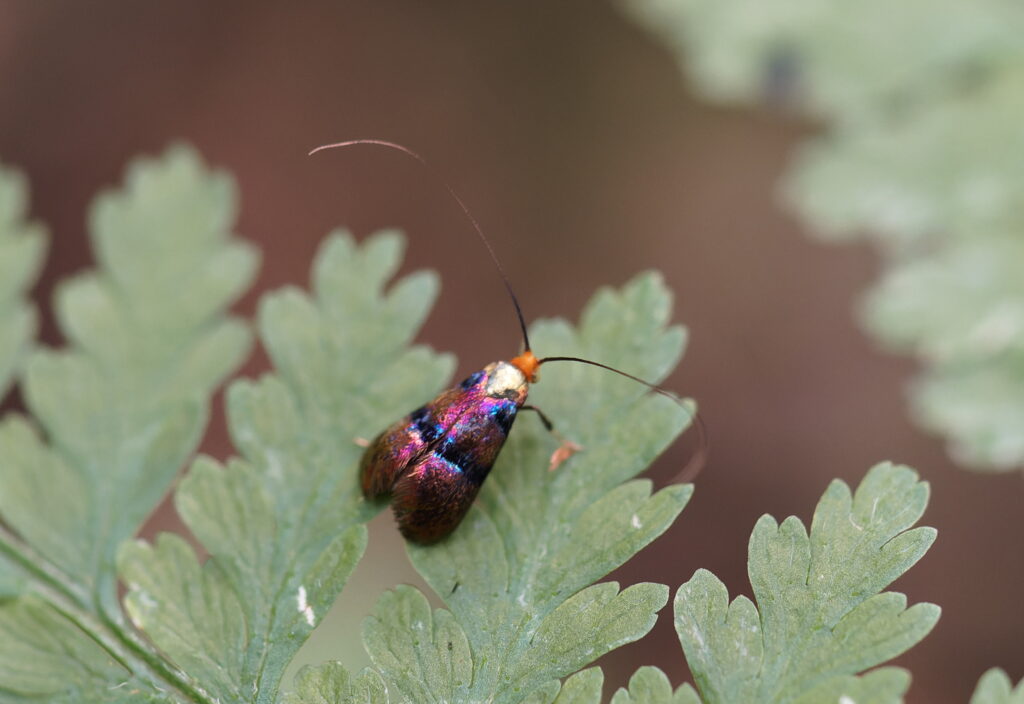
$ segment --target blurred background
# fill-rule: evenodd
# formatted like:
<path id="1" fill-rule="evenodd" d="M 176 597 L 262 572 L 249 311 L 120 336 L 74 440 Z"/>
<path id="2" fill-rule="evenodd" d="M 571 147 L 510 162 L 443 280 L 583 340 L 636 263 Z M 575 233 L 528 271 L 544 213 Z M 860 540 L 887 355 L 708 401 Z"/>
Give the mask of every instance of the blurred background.
<path id="1" fill-rule="evenodd" d="M 810 517 L 819 496 L 834 476 L 855 485 L 871 465 L 886 458 L 913 466 L 932 484 L 932 501 L 923 521 L 940 529 L 935 547 L 894 588 L 944 608 L 934 633 L 896 662 L 914 673 L 909 703 L 965 702 L 984 669 L 1002 665 L 1016 682 L 1024 673 L 1024 509 L 1020 473 L 975 474 L 953 465 L 940 439 L 918 429 L 908 418 L 905 392 L 916 362 L 881 352 L 856 323 L 855 300 L 879 274 L 880 260 L 867 245 L 829 246 L 816 242 L 776 196 L 796 145 L 824 128 L 768 101 L 753 107 L 720 107 L 701 100 L 680 69 L 678 56 L 611 2 L 307 2 L 44 3 L 8 0 L 0 8 L 0 159 L 25 171 L 32 182 L 32 213 L 54 233 L 49 258 L 34 293 L 43 313 L 42 339 L 54 346 L 62 342 L 48 305 L 56 281 L 92 264 L 84 223 L 87 205 L 96 191 L 119 182 L 127 159 L 182 139 L 195 144 L 209 162 L 236 175 L 243 200 L 237 231 L 258 244 L 265 258 L 256 287 L 236 308 L 250 316 L 262 291 L 305 281 L 317 243 L 333 226 L 345 226 L 361 237 L 381 227 L 399 226 L 411 239 L 404 271 L 430 267 L 442 273 L 443 293 L 419 340 L 459 356 L 459 375 L 516 352 L 519 334 L 501 283 L 466 220 L 435 178 L 401 154 L 364 147 L 307 158 L 306 151 L 321 143 L 364 136 L 409 144 L 445 174 L 479 219 L 514 283 L 527 317 L 575 316 L 599 285 L 619 285 L 641 269 L 659 268 L 677 295 L 675 320 L 690 329 L 691 347 L 667 386 L 697 400 L 709 429 L 712 450 L 690 505 L 673 528 L 612 577 L 622 582 L 657 581 L 676 587 L 701 567 L 713 570 L 735 594 L 751 594 L 745 572 L 747 539 L 759 515 Z M 370 549 L 335 608 L 298 657 L 305 663 L 339 658 L 352 668 L 368 663 L 359 643 L 359 623 L 381 590 L 400 582 L 418 583 L 387 512 L 372 524 Z M 649 637 L 602 658 L 608 695 L 642 664 L 661 666 L 676 685 L 690 678 L 666 609 Z M 673 480 L 697 447 L 691 433 L 668 451 L 648 473 L 659 484 Z M 203 451 L 224 458 L 232 454 L 218 401 Z M 148 524 L 144 533 L 182 529 L 168 504 Z M 258 350 L 241 373 L 256 376 L 268 368 Z M 21 404 L 13 392 L 4 407 Z"/>

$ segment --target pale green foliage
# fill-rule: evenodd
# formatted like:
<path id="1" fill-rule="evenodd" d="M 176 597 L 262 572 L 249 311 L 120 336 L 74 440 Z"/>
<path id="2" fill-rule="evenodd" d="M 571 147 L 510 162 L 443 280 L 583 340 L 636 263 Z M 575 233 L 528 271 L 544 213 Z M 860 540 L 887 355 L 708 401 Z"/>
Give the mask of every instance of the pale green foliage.
<path id="1" fill-rule="evenodd" d="M 341 663 L 332 662 L 314 667 L 306 666 L 296 674 L 295 689 L 282 697 L 282 704 L 376 704 L 388 701 L 387 691 L 383 681 L 377 673 L 370 669 L 366 669 L 355 678 L 351 677 Z"/>
<path id="2" fill-rule="evenodd" d="M 838 123 L 827 138 L 814 141 L 802 150 L 788 184 L 790 197 L 826 239 L 847 239 L 866 234 L 874 237 L 886 253 L 897 259 L 926 252 L 933 245 L 955 239 L 1001 238 L 1005 231 L 1017 229 L 1024 214 L 1024 195 L 1017 186 L 1024 177 L 1024 137 L 1018 129 L 1024 95 L 1020 72 L 1024 67 L 1024 55 L 1018 71 L 998 72 L 963 94 L 922 104 L 909 116 L 893 117 L 882 111 L 854 124 Z"/>
<path id="3" fill-rule="evenodd" d="M 87 633 L 74 627 L 53 605 L 33 596 L 24 596 L 4 604 L 0 613 L 0 701 L 18 701 L 20 696 L 71 694 L 83 695 L 104 690 L 128 680 L 128 673 L 93 641 Z"/>
<path id="4" fill-rule="evenodd" d="M 278 372 L 256 381 L 235 381 L 228 393 L 229 426 L 242 456 L 223 467 L 208 458 L 198 459 L 174 496 L 181 517 L 212 556 L 201 567 L 189 545 L 174 535 L 161 535 L 154 545 L 131 543 L 120 552 L 120 570 L 129 587 L 125 604 L 134 622 L 165 654 L 203 686 L 212 698 L 233 702 L 274 702 L 284 668 L 337 596 L 366 546 L 365 521 L 376 511 L 361 498 L 355 470 L 362 450 L 354 439 L 369 435 L 435 392 L 451 369 L 451 359 L 408 344 L 429 310 L 437 290 L 436 276 L 425 274 L 412 275 L 385 290 L 399 262 L 403 243 L 396 234 L 380 234 L 359 247 L 344 233 L 327 239 L 315 261 L 311 297 L 294 288 L 267 295 L 260 306 L 260 336 Z"/>
<path id="5" fill-rule="evenodd" d="M 700 704 L 700 700 L 697 694 L 689 684 L 684 684 L 673 692 L 668 679 L 663 672 L 657 668 L 651 667 L 642 667 L 631 678 L 628 684 L 628 688 L 620 688 L 612 698 L 611 704 Z"/>
<path id="6" fill-rule="evenodd" d="M 381 508 L 362 500 L 355 474 L 361 450 L 356 443 L 436 394 L 453 360 L 409 345 L 437 293 L 436 277 L 419 273 L 388 286 L 401 258 L 402 240 L 395 234 L 380 234 L 359 247 L 344 233 L 328 238 L 313 267 L 312 296 L 293 288 L 265 296 L 260 307 L 260 335 L 277 371 L 256 382 L 237 381 L 228 392 L 229 424 L 240 456 L 223 467 L 210 458 L 198 458 L 174 494 L 177 511 L 210 556 L 203 564 L 183 537 L 164 533 L 151 543 L 128 540 L 163 495 L 201 435 L 210 392 L 247 351 L 248 333 L 223 312 L 252 279 L 256 257 L 252 249 L 229 238 L 235 195 L 227 176 L 206 171 L 192 151 L 179 146 L 158 161 L 140 161 L 129 170 L 126 188 L 98 198 L 89 222 L 99 268 L 62 284 L 55 304 L 68 349 L 33 353 L 24 369 L 24 394 L 47 439 L 25 418 L 10 416 L 0 426 L 0 510 L 10 531 L 0 533 L 4 601 L 0 609 L 0 700 L 273 702 L 286 665 L 335 598 L 366 546 L 365 521 Z M 367 622 L 364 635 L 378 669 L 352 678 L 338 663 L 302 670 L 287 702 L 475 700 L 480 692 L 499 701 L 553 701 L 560 680 L 609 650 L 646 634 L 669 595 L 662 585 L 593 584 L 667 529 L 689 499 L 691 487 L 672 486 L 652 496 L 650 482 L 631 480 L 684 428 L 692 413 L 611 374 L 566 366 L 549 370 L 536 397 L 584 449 L 553 474 L 546 467 L 555 443 L 534 419 L 522 420 L 480 501 L 451 542 L 431 550 L 414 550 L 414 560 L 433 585 L 443 585 L 450 610 L 431 610 L 424 597 L 409 587 L 386 593 Z M 659 279 L 649 274 L 619 292 L 603 291 L 589 308 L 579 332 L 558 321 L 539 324 L 533 333 L 540 349 L 596 357 L 656 380 L 666 375 L 682 352 L 683 330 L 666 327 L 671 302 Z M 123 606 L 145 641 L 125 623 L 115 591 L 114 555 L 127 590 Z M 491 627 L 495 613 L 506 619 L 497 633 Z M 23 268 L 14 297 L 29 279 Z M 22 196 L 9 209 L 20 217 Z"/>
<path id="7" fill-rule="evenodd" d="M 612 696 L 611 704 L 700 704 L 700 698 L 689 684 L 684 684 L 673 692 L 669 680 L 662 671 L 654 667 L 641 667 L 631 678 L 627 687 L 621 688 Z M 603 681 L 603 672 L 597 667 L 581 671 L 565 680 L 553 704 L 600 704 Z"/>
<path id="8" fill-rule="evenodd" d="M 590 704 L 600 701 L 603 674 L 587 666 L 604 653 L 646 635 L 669 596 L 664 585 L 595 583 L 666 531 L 688 501 L 693 488 L 677 484 L 652 494 L 651 481 L 634 479 L 687 426 L 694 412 L 616 375 L 582 365 L 550 365 L 530 395 L 582 449 L 553 472 L 547 466 L 557 443 L 532 416 L 520 419 L 479 499 L 451 538 L 431 548 L 409 546 L 412 560 L 445 605 L 435 610 L 415 587 L 386 591 L 364 624 L 363 639 L 375 667 L 352 677 L 339 662 L 301 670 L 289 695 L 277 696 L 285 667 L 339 593 L 366 546 L 365 522 L 381 508 L 363 501 L 356 475 L 361 449 L 356 443 L 435 395 L 452 370 L 452 358 L 410 344 L 437 294 L 437 277 L 421 272 L 391 283 L 404 245 L 397 233 L 381 233 L 358 245 L 344 232 L 327 238 L 314 263 L 310 295 L 293 287 L 264 296 L 259 309 L 259 334 L 276 370 L 257 381 L 235 381 L 227 394 L 228 423 L 240 456 L 222 466 L 210 457 L 196 459 L 174 494 L 177 511 L 210 558 L 201 563 L 194 547 L 179 535 L 161 534 L 151 543 L 130 539 L 168 488 L 202 434 L 210 393 L 241 359 L 250 340 L 245 326 L 224 312 L 252 279 L 257 255 L 230 235 L 235 193 L 227 176 L 207 171 L 193 152 L 181 146 L 130 168 L 125 189 L 99 197 L 89 222 L 100 267 L 61 285 L 55 305 L 69 348 L 33 352 L 23 369 L 24 394 L 37 422 L 12 414 L 0 423 L 0 703 L 93 701 L 293 704 L 471 702 Z M 919 558 L 934 537 L 930 529 L 909 529 L 923 510 L 928 491 L 909 470 L 885 466 L 874 469 L 855 496 L 836 482 L 821 501 L 809 539 L 798 521 L 762 519 L 751 542 L 751 577 L 762 613 L 741 597 L 728 606 L 724 585 L 702 571 L 677 594 L 677 628 L 707 701 L 813 701 L 846 693 L 860 702 L 896 702 L 909 677 L 893 667 L 857 675 L 909 647 L 931 628 L 938 609 L 878 592 Z M 601 290 L 587 308 L 578 329 L 558 320 L 537 323 L 530 334 L 538 352 L 598 359 L 655 381 L 669 373 L 683 351 L 684 330 L 669 326 L 671 298 L 657 275 L 647 273 L 617 291 Z M 612 704 L 700 704 L 691 685 L 675 689 L 657 668 L 640 668 Z M 117 598 L 114 563 L 127 588 L 123 607 L 145 639 L 127 624 Z M 23 265 L 12 309 L 30 276 Z M 690 653 L 695 632 L 707 647 Z"/>
<path id="9" fill-rule="evenodd" d="M 708 571 L 700 570 L 676 593 L 675 628 L 705 704 L 744 702 L 750 704 L 814 703 L 837 700 L 844 695 L 859 703 L 899 703 L 909 684 L 909 674 L 892 667 L 857 675 L 900 654 L 922 639 L 936 623 L 940 609 L 932 604 L 918 604 L 907 609 L 903 594 L 880 591 L 916 563 L 935 539 L 934 528 L 913 527 L 927 504 L 928 486 L 911 469 L 882 463 L 870 471 L 853 496 L 844 482 L 833 480 L 816 508 L 809 536 L 800 520 L 791 516 L 780 525 L 767 514 L 758 521 L 749 543 L 748 571 L 757 604 L 740 595 L 730 603 L 725 585 Z"/>
<path id="10" fill-rule="evenodd" d="M 998 668 L 992 668 L 985 673 L 980 680 L 977 687 L 970 700 L 970 704 L 1024 704 L 1024 679 L 1014 688 L 1010 679 L 1004 671 Z"/>
<path id="11" fill-rule="evenodd" d="M 429 548 L 410 546 L 411 560 L 447 607 L 432 611 L 423 596 L 409 586 L 383 596 L 364 626 L 364 641 L 373 662 L 387 684 L 392 701 L 505 702 L 552 702 L 559 691 L 559 679 L 581 669 L 604 653 L 647 634 L 668 597 L 667 587 L 643 583 L 621 590 L 616 583 L 593 584 L 661 534 L 679 514 L 691 494 L 691 486 L 674 485 L 652 495 L 649 480 L 632 480 L 680 433 L 690 420 L 693 405 L 683 408 L 621 377 L 580 365 L 545 365 L 541 380 L 531 391 L 531 400 L 554 419 L 562 433 L 585 448 L 554 471 L 549 471 L 549 457 L 558 444 L 532 416 L 518 419 L 507 444 L 473 508 L 449 540 Z M 616 365 L 646 378 L 660 379 L 671 370 L 682 351 L 685 336 L 680 328 L 666 328 L 671 300 L 659 277 L 643 274 L 620 291 L 602 290 L 586 309 L 578 330 L 559 320 L 534 324 L 530 338 L 538 353 L 583 356 Z"/>
<path id="12" fill-rule="evenodd" d="M 70 346 L 63 350 L 38 350 L 28 358 L 23 380 L 24 396 L 47 440 L 26 419 L 13 414 L 0 422 L 0 514 L 14 534 L 3 531 L 0 545 L 8 570 L 19 575 L 23 595 L 0 608 L 0 689 L 7 698 L 64 694 L 71 700 L 96 699 L 118 686 L 121 694 L 151 687 L 155 674 L 133 653 L 135 636 L 124 629 L 117 600 L 114 555 L 119 543 L 133 534 L 163 496 L 187 456 L 193 451 L 206 421 L 206 404 L 215 386 L 246 354 L 250 338 L 244 324 L 224 316 L 224 309 L 246 289 L 258 260 L 252 248 L 229 237 L 235 208 L 233 184 L 226 175 L 206 171 L 193 151 L 179 146 L 158 160 L 141 160 L 130 167 L 124 189 L 100 195 L 90 213 L 90 232 L 99 267 L 62 283 L 55 297 L 56 314 Z"/>
<path id="13" fill-rule="evenodd" d="M 893 3 L 883 0 L 866 0 L 856 3 L 815 0 L 778 0 L 768 3 L 751 0 L 624 0 L 626 6 L 684 57 L 688 71 L 703 92 L 715 99 L 746 102 L 767 94 L 780 77 L 775 72 L 794 72 L 801 98 L 813 113 L 836 119 L 858 119 L 881 104 L 890 105 L 897 101 L 927 99 L 934 91 L 955 88 L 979 60 L 992 61 L 1020 49 L 1018 29 L 1024 15 L 1013 0 L 979 0 L 972 2 L 909 0 Z"/>
<path id="14" fill-rule="evenodd" d="M 598 667 L 592 667 L 578 672 L 565 680 L 562 685 L 554 704 L 595 704 L 601 701 L 601 695 L 604 678 L 602 670 Z"/>
<path id="15" fill-rule="evenodd" d="M 914 351 L 929 364 L 911 388 L 914 413 L 923 425 L 947 433 L 952 456 L 979 469 L 998 470 L 1011 469 L 1024 461 L 1024 343 L 1024 236 L 967 240 L 950 244 L 929 255 L 918 257 L 890 270 L 865 300 L 865 321 L 893 347 Z"/>
<path id="16" fill-rule="evenodd" d="M 28 187 L 25 179 L 19 172 L 0 166 L 0 399 L 4 395 L 16 367 L 35 332 L 37 323 L 35 310 L 23 300 L 25 289 L 31 285 L 40 267 L 46 243 L 46 232 L 40 224 L 26 221 L 28 202 Z"/>
<path id="17" fill-rule="evenodd" d="M 979 469 L 1002 470 L 1024 465 L 1024 302 L 1024 132 L 1024 43 L 1024 7 L 1012 0 L 824 2 L 817 0 L 628 0 L 626 4 L 680 52 L 701 91 L 719 100 L 752 101 L 765 96 L 793 99 L 812 113 L 827 118 L 829 129 L 803 149 L 788 177 L 786 195 L 822 237 L 833 240 L 869 235 L 886 258 L 882 281 L 866 299 L 864 322 L 888 346 L 918 354 L 926 369 L 910 390 L 915 417 L 923 425 L 947 435 L 954 458 Z"/>
<path id="18" fill-rule="evenodd" d="M 1024 198 L 1018 185 L 1024 177 L 1024 144 L 1019 125 L 1024 116 L 1024 91 L 1020 80 L 1024 67 L 1024 56 L 1019 71 L 997 77 L 965 98 L 939 102 L 913 119 L 844 131 L 807 151 L 790 186 L 793 198 L 824 234 L 848 235 L 857 227 L 870 227 L 891 261 L 879 285 L 865 298 L 864 321 L 888 346 L 918 354 L 927 367 L 912 388 L 912 404 L 919 423 L 949 435 L 952 455 L 965 463 L 983 469 L 1009 469 L 1024 462 L 1024 326 Z"/>

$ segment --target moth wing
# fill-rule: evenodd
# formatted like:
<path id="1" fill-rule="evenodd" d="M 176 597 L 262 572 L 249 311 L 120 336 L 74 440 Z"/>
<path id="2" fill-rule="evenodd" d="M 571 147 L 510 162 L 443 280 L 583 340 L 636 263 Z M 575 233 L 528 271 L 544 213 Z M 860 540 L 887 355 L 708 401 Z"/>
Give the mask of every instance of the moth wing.
<path id="1" fill-rule="evenodd" d="M 432 543 L 448 535 L 464 518 L 495 462 L 506 439 L 519 405 L 512 401 L 490 398 L 483 398 L 464 407 L 437 443 L 433 444 L 421 458 L 396 480 L 392 488 L 392 506 L 399 528 L 405 537 L 418 543 Z"/>
<path id="2" fill-rule="evenodd" d="M 482 483 L 473 480 L 464 473 L 455 469 L 445 459 L 431 452 L 422 458 L 412 469 L 398 478 L 392 489 L 392 508 L 400 530 L 407 539 L 424 544 L 436 542 L 451 533 L 464 517 L 479 492 Z"/>
<path id="3" fill-rule="evenodd" d="M 364 495 L 372 499 L 391 496 L 393 510 L 401 531 L 410 540 L 421 543 L 436 542 L 450 533 L 464 517 L 500 452 L 518 411 L 526 397 L 526 382 L 520 372 L 510 378 L 507 363 L 494 363 L 405 417 L 376 438 L 364 454 L 361 466 L 361 477 Z M 491 374 L 499 374 L 499 384 L 490 384 Z"/>
<path id="4" fill-rule="evenodd" d="M 465 394 L 462 389 L 448 389 L 429 403 L 415 410 L 386 429 L 371 442 L 363 454 L 360 465 L 360 474 L 362 490 L 365 497 L 372 500 L 381 499 L 390 494 L 397 480 L 435 446 L 443 438 L 444 432 L 424 432 L 424 418 L 434 424 L 434 419 L 446 417 L 453 406 L 457 405 Z"/>

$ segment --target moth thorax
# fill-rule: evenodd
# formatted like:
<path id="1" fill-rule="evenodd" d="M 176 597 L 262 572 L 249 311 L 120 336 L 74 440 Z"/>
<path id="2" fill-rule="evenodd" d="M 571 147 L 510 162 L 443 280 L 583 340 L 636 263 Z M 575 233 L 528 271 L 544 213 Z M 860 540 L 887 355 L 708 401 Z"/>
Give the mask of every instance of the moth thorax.
<path id="1" fill-rule="evenodd" d="M 522 371 L 508 362 L 501 361 L 490 364 L 486 367 L 487 379 L 485 390 L 488 396 L 511 398 L 520 403 L 525 400 L 528 389 L 528 382 Z"/>

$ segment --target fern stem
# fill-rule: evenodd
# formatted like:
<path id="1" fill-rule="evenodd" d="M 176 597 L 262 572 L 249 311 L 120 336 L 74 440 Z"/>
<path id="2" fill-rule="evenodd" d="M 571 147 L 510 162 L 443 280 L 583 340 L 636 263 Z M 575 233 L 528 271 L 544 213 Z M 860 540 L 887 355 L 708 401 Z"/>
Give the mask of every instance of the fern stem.
<path id="1" fill-rule="evenodd" d="M 217 700 L 196 683 L 185 673 L 170 663 L 153 650 L 150 644 L 139 636 L 134 630 L 126 627 L 104 616 L 104 622 L 106 626 L 118 639 L 125 646 L 150 670 L 156 673 L 167 684 L 184 694 L 193 704 L 217 704 Z"/>
<path id="2" fill-rule="evenodd" d="M 125 628 L 106 615 L 93 613 L 88 606 L 90 601 L 86 593 L 59 569 L 0 524 L 0 552 L 23 570 L 30 579 L 32 593 L 73 624 L 123 667 L 159 692 L 174 691 L 178 698 L 191 704 L 216 704 L 214 699 L 184 673 L 165 660 L 134 632 Z"/>
<path id="3" fill-rule="evenodd" d="M 79 587 L 48 560 L 0 524 L 0 552 L 21 568 L 28 576 L 45 585 L 48 589 L 56 591 L 65 599 L 71 602 L 80 610 L 87 610 L 88 598 L 87 593 Z"/>

